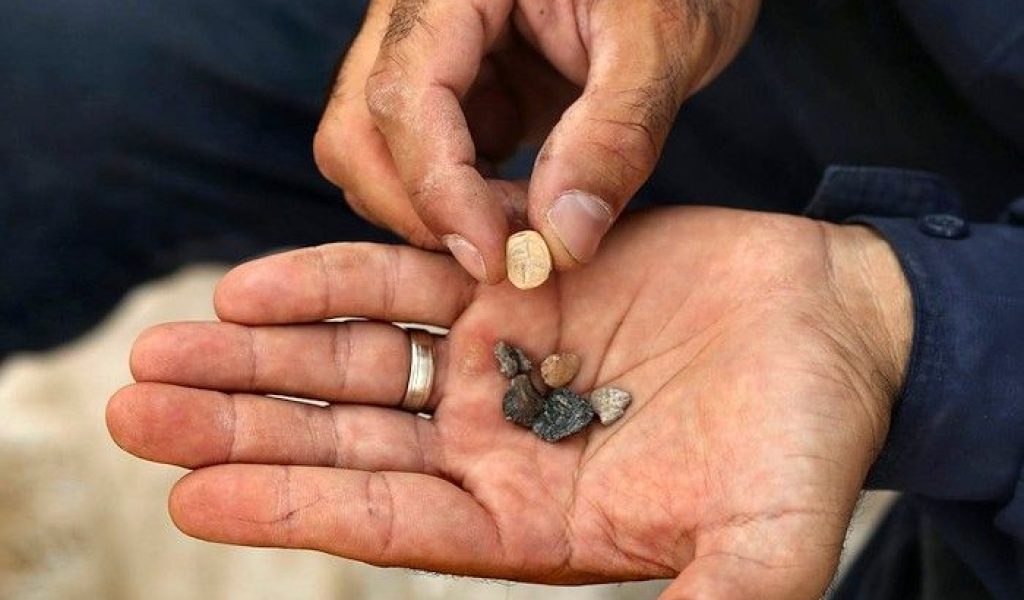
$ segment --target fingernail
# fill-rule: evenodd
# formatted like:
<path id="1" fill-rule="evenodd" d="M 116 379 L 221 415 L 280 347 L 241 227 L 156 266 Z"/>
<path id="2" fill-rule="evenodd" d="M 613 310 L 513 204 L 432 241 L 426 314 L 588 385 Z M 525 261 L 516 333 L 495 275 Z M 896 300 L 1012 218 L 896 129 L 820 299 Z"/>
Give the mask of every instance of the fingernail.
<path id="1" fill-rule="evenodd" d="M 474 245 L 458 234 L 451 234 L 442 236 L 441 240 L 448 248 L 451 253 L 469 274 L 479 281 L 487 281 L 487 275 L 486 267 L 482 256 L 479 251 Z"/>
<path id="2" fill-rule="evenodd" d="M 559 196 L 547 214 L 547 218 L 565 249 L 579 262 L 586 262 L 594 255 L 602 237 L 610 227 L 613 213 L 607 203 L 592 194 L 576 190 L 571 190 Z"/>

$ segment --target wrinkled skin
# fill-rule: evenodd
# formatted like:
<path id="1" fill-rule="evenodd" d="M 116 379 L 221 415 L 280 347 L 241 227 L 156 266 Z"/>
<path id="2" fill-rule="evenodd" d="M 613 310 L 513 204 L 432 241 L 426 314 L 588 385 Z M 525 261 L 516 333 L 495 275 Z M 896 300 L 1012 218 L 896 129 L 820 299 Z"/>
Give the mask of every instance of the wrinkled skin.
<path id="1" fill-rule="evenodd" d="M 423 248 L 442 249 L 445 243 L 472 276 L 495 284 L 505 277 L 504 243 L 510 233 L 528 226 L 542 233 L 553 253 L 555 268 L 566 271 L 588 261 L 614 219 L 653 171 L 681 103 L 720 73 L 750 36 L 761 1 L 757 0 L 392 0 L 371 0 L 363 26 L 346 54 L 314 141 L 314 154 L 321 172 L 341 189 L 353 210 Z M 555 228 L 549 212 L 560 196 L 576 189 L 600 200 L 597 222 Z M 495 166 L 525 144 L 542 147 L 527 186 L 499 178 Z"/>
<path id="2" fill-rule="evenodd" d="M 799 218 L 715 209 L 677 208 L 637 215 L 614 230 L 607 249 L 584 269 L 561 274 L 531 292 L 477 284 L 450 257 L 410 248 L 339 244 L 275 255 L 241 266 L 224 277 L 215 296 L 222 323 L 170 324 L 144 332 L 133 349 L 132 368 L 139 383 L 118 391 L 108 406 L 108 424 L 117 443 L 139 457 L 195 468 L 173 488 L 169 505 L 174 522 L 188 535 L 227 543 L 312 548 L 376 564 L 539 582 L 576 583 L 678 577 L 663 598 L 818 598 L 830 580 L 863 478 L 887 432 L 891 398 L 900 384 L 910 339 L 908 290 L 887 244 L 865 228 L 826 225 Z M 577 391 L 610 384 L 632 391 L 635 400 L 622 419 L 552 445 L 503 420 L 499 403 L 507 382 L 496 369 L 491 349 L 499 338 L 522 346 L 535 358 L 560 349 L 583 357 Z M 436 347 L 438 371 L 428 420 L 397 409 L 408 370 L 407 337 L 391 325 L 364 322 L 297 324 L 342 315 L 431 323 L 452 328 Z M 262 393 L 281 393 L 331 401 L 327 409 L 266 398 Z"/>

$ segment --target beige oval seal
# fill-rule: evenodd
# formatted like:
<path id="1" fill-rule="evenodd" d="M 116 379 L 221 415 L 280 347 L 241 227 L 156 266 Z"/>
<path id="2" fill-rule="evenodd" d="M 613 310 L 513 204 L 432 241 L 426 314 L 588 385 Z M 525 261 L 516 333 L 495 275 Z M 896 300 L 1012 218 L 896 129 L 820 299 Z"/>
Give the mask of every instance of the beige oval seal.
<path id="1" fill-rule="evenodd" d="M 519 289 L 531 289 L 541 285 L 548 279 L 552 268 L 552 261 L 550 252 L 541 234 L 533 230 L 524 230 L 509 237 L 506 244 L 507 272 L 509 281 Z"/>

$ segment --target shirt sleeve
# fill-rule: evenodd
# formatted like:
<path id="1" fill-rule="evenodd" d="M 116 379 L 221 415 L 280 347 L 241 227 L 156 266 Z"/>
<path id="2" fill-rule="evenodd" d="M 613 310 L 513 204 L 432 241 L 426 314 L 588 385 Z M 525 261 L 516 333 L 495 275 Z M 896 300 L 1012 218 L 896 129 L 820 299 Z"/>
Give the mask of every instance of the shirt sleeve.
<path id="1" fill-rule="evenodd" d="M 930 173 L 891 168 L 835 166 L 828 168 L 805 213 L 812 218 L 871 226 L 887 240 L 900 262 L 911 289 L 914 314 L 913 342 L 903 388 L 895 406 L 887 439 L 868 476 L 866 487 L 898 490 L 912 495 L 921 511 L 928 514 L 948 544 L 968 564 L 995 598 L 1020 598 L 1024 592 L 1024 362 L 1024 198 L 1007 204 L 1005 215 L 996 223 L 968 223 L 958 193 L 942 178 Z"/>
<path id="2" fill-rule="evenodd" d="M 921 507 L 935 519 L 946 539 L 981 578 L 995 598 L 1018 598 L 1024 589 L 1024 404 L 1024 227 L 1012 224 L 969 224 L 952 215 L 926 215 L 918 219 L 856 216 L 849 221 L 870 225 L 887 240 L 899 258 L 911 288 L 914 305 L 914 340 L 904 386 L 895 408 L 887 440 L 870 473 L 866 486 L 910 492 L 921 498 Z"/>
<path id="3" fill-rule="evenodd" d="M 806 212 L 810 216 L 833 221 L 869 225 L 885 238 L 897 255 L 911 288 L 914 311 L 913 343 L 904 385 L 894 410 L 887 440 L 869 475 L 868 487 L 900 490 L 936 500 L 993 502 L 1003 506 L 997 524 L 1018 540 L 1024 540 L 1024 279 L 1024 198 L 1010 203 L 1000 223 L 969 223 L 960 216 L 960 202 L 954 190 L 933 174 L 893 169 L 854 167 L 830 167 Z"/>
<path id="4" fill-rule="evenodd" d="M 1024 496 L 1014 499 L 1024 463 L 1024 227 L 1008 224 L 969 224 L 952 215 L 926 215 L 918 219 L 857 216 L 848 221 L 870 225 L 887 240 L 899 258 L 911 288 L 914 306 L 914 340 L 903 390 L 894 411 L 888 440 L 872 471 L 869 483 L 938 499 L 994 501 L 1011 500 L 1018 504 L 1017 537 L 1024 538 Z M 945 218 L 945 222 L 931 225 L 937 218 Z"/>

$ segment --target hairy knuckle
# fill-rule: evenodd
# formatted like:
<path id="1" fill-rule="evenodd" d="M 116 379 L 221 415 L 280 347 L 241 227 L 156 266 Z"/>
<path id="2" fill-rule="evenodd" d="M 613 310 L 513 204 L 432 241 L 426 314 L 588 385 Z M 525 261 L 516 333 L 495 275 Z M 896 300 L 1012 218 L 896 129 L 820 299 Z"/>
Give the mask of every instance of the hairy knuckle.
<path id="1" fill-rule="evenodd" d="M 685 25 L 689 33 L 693 34 L 702 29 L 706 29 L 716 37 L 720 34 L 725 13 L 735 10 L 729 2 L 721 0 L 684 0 L 678 4 L 682 10 L 682 18 L 679 22 Z M 668 0 L 660 0 L 664 2 Z"/>
<path id="2" fill-rule="evenodd" d="M 605 155 L 604 162 L 608 167 L 610 176 L 622 182 L 632 181 L 638 178 L 644 179 L 655 166 L 660 152 L 660 148 L 649 125 L 640 120 L 626 120 L 606 118 L 602 120 L 603 127 L 600 133 L 592 138 L 591 143 L 598 154 Z"/>
<path id="3" fill-rule="evenodd" d="M 666 136 L 684 99 L 687 91 L 685 66 L 679 61 L 667 60 L 659 73 L 643 84 L 627 92 L 628 97 L 626 103 L 637 116 L 636 121 L 646 129 L 655 144 Z"/>
<path id="4" fill-rule="evenodd" d="M 389 16 L 389 23 L 382 42 L 382 47 L 390 47 L 399 43 L 409 36 L 413 30 L 421 21 L 421 13 L 427 4 L 427 0 L 397 0 Z"/>

